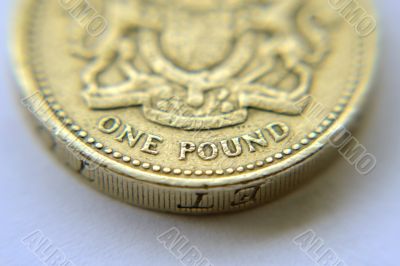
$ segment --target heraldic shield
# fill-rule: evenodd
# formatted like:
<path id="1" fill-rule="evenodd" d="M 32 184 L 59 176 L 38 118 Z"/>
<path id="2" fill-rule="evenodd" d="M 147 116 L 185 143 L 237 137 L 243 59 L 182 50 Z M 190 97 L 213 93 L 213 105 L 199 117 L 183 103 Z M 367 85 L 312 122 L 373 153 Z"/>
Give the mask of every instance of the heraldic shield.
<path id="1" fill-rule="evenodd" d="M 143 0 L 111 1 L 97 0 L 98 6 L 112 25 L 102 36 L 90 39 L 82 32 L 80 42 L 74 49 L 74 53 L 88 62 L 82 71 L 83 97 L 90 109 L 105 109 L 141 107 L 145 118 L 155 123 L 187 130 L 198 130 L 213 129 L 236 125 L 246 121 L 249 108 L 286 115 L 300 115 L 308 103 L 304 100 L 312 87 L 313 73 L 329 52 L 329 30 L 333 20 L 320 13 L 318 18 L 309 14 L 318 1 L 288 0 L 275 1 L 269 0 L 204 0 L 200 1 L 182 0 Z"/>

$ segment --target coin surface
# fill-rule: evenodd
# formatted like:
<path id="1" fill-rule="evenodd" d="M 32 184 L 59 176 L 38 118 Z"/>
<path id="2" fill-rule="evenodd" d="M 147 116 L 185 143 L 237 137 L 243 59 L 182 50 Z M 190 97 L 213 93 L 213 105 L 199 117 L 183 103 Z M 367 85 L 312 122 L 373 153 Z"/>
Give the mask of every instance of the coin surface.
<path id="1" fill-rule="evenodd" d="M 330 139 L 344 126 L 348 126 L 360 108 L 370 84 L 376 53 L 376 39 L 374 12 L 369 2 L 305 0 L 272 1 L 264 0 L 216 0 L 193 1 L 188 0 L 66 1 L 24 0 L 21 9 L 14 48 L 17 73 L 21 84 L 25 104 L 38 120 L 41 128 L 49 133 L 52 148 L 58 156 L 99 190 L 136 206 L 178 213 L 210 213 L 239 210 L 270 201 L 292 189 L 310 176 L 315 167 L 327 162 L 325 152 L 330 145 Z"/>

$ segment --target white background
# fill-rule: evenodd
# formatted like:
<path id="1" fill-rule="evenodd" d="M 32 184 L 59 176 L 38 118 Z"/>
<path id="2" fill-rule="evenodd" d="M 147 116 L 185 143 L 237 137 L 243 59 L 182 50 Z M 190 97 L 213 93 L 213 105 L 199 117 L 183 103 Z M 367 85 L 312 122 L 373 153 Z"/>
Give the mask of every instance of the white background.
<path id="1" fill-rule="evenodd" d="M 101 194 L 82 183 L 52 157 L 34 135 L 21 112 L 20 104 L 11 81 L 11 70 L 8 59 L 6 31 L 12 23 L 9 1 L 1 1 L 1 41 L 0 138 L 0 265 L 42 265 L 40 261 L 21 241 L 23 237 L 38 229 L 76 265 L 180 265 L 179 261 L 157 241 L 157 236 L 172 227 L 176 227 L 215 265 L 314 265 L 313 261 L 291 241 L 294 237 L 311 228 L 347 265 L 400 265 L 400 172 L 399 148 L 400 86 L 400 2 L 393 0 L 379 0 L 377 4 L 380 14 L 380 27 L 382 38 L 379 78 L 374 88 L 373 98 L 368 105 L 357 137 L 379 161 L 376 168 L 369 176 L 361 176 L 341 157 L 308 185 L 273 203 L 256 209 L 236 214 L 202 217 L 190 217 L 158 213 L 128 206 Z"/>

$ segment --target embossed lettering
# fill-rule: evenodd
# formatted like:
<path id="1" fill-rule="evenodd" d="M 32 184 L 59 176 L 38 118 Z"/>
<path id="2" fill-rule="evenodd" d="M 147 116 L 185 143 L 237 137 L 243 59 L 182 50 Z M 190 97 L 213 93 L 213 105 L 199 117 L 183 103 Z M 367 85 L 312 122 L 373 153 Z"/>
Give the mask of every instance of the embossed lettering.
<path id="1" fill-rule="evenodd" d="M 240 138 L 238 137 L 230 140 L 233 143 L 235 151 L 234 152 L 232 151 L 231 150 L 229 146 L 229 140 L 226 140 L 221 141 L 222 148 L 225 154 L 229 157 L 234 157 L 239 156 L 242 152 L 242 147 L 240 143 Z"/>
<path id="2" fill-rule="evenodd" d="M 256 150 L 253 144 L 254 143 L 259 145 L 263 147 L 267 147 L 265 146 L 269 145 L 260 129 L 256 131 L 253 133 L 257 136 L 256 137 L 249 135 L 251 134 L 243 135 L 242 137 L 246 142 L 249 148 L 250 153 L 251 152 L 255 152 Z"/>
<path id="3" fill-rule="evenodd" d="M 241 136 L 228 139 L 224 139 L 218 142 L 202 142 L 198 144 L 191 142 L 180 142 L 179 153 L 179 160 L 186 160 L 189 156 L 189 154 L 197 155 L 201 160 L 213 160 L 217 158 L 221 149 L 223 150 L 221 154 L 229 158 L 233 157 L 237 157 L 243 154 L 244 150 L 242 143 L 244 142 L 247 144 L 249 152 L 256 152 L 256 145 L 263 147 L 267 147 L 270 140 L 276 143 L 280 142 L 289 136 L 290 129 L 284 122 L 273 122 L 270 123 L 262 129 L 258 129 L 255 131 Z M 268 134 L 263 135 L 263 131 Z"/>
<path id="4" fill-rule="evenodd" d="M 285 124 L 281 122 L 275 122 L 266 126 L 266 128 L 268 132 L 273 138 L 276 143 L 279 143 L 289 135 L 289 127 Z"/>
<path id="5" fill-rule="evenodd" d="M 218 155 L 218 149 L 215 143 L 207 142 L 200 144 L 200 145 L 198 149 L 198 154 L 200 157 L 201 158 L 205 160 L 210 160 L 215 159 Z M 206 148 L 209 147 L 209 155 L 206 154 Z"/>
<path id="6" fill-rule="evenodd" d="M 128 143 L 130 147 L 134 147 L 141 137 L 143 136 L 144 132 L 139 130 L 134 135 L 132 127 L 128 125 L 125 125 L 123 131 L 115 139 L 120 142 L 123 142 L 126 138 L 128 141 Z"/>
<path id="7" fill-rule="evenodd" d="M 143 151 L 143 152 L 155 155 L 159 154 L 159 151 L 155 150 L 156 147 L 157 149 L 157 144 L 155 141 L 161 142 L 164 140 L 160 137 L 155 135 L 148 134 L 148 135 L 147 139 L 142 148 L 141 151 Z"/>
<path id="8" fill-rule="evenodd" d="M 186 155 L 188 152 L 192 152 L 196 150 L 196 147 L 194 143 L 190 142 L 181 142 L 180 145 L 180 153 L 179 160 L 184 160 L 186 159 Z"/>
<path id="9" fill-rule="evenodd" d="M 119 128 L 121 124 L 121 120 L 115 117 L 111 116 L 110 117 L 106 117 L 100 120 L 98 126 L 99 130 L 103 132 L 104 133 L 110 134 L 116 132 Z"/>
<path id="10" fill-rule="evenodd" d="M 121 125 L 121 121 L 116 117 L 112 116 L 108 116 L 100 120 L 98 124 L 98 129 L 102 132 L 107 134 L 111 134 L 116 133 L 115 140 L 121 143 L 126 141 L 128 145 L 132 148 L 136 147 L 141 140 L 144 139 L 143 143 L 140 150 L 145 153 L 153 155 L 157 155 L 160 153 L 157 149 L 158 143 L 163 143 L 163 137 L 159 136 L 141 131 L 143 130 L 138 130 L 127 124 Z"/>

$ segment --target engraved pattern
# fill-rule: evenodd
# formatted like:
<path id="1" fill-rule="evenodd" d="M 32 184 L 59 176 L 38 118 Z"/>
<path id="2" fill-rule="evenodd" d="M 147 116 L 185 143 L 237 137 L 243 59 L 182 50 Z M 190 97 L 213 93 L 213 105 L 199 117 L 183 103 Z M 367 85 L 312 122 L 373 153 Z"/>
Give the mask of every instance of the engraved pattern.
<path id="1" fill-rule="evenodd" d="M 199 2 L 185 0 L 165 1 L 160 0 L 146 1 L 115 1 L 110 5 L 102 3 L 104 11 L 111 20 L 112 25 L 105 39 L 93 46 L 88 46 L 83 40 L 74 50 L 74 54 L 88 61 L 82 76 L 84 87 L 83 97 L 90 108 L 101 109 L 124 108 L 134 106 L 143 106 L 143 114 L 147 119 L 160 124 L 190 130 L 213 129 L 243 123 L 247 118 L 247 107 L 289 115 L 299 115 L 308 103 L 300 106 L 294 104 L 307 95 L 312 84 L 313 69 L 322 62 L 329 50 L 328 30 L 332 23 L 332 19 L 321 14 L 317 18 L 313 16 L 312 8 L 302 0 L 276 1 L 249 0 L 245 1 L 213 1 L 207 0 Z M 83 33 L 82 40 L 87 38 Z"/>

